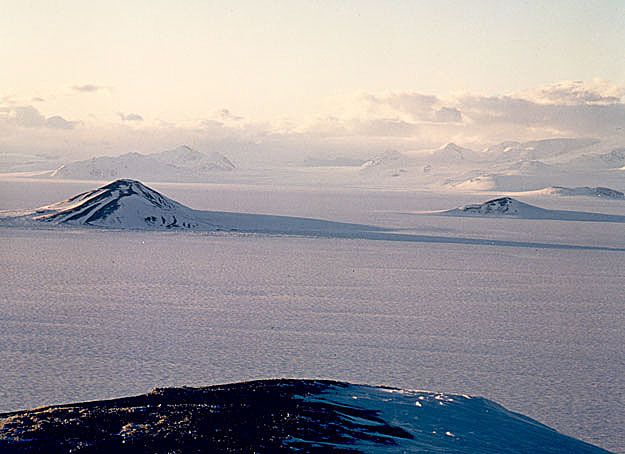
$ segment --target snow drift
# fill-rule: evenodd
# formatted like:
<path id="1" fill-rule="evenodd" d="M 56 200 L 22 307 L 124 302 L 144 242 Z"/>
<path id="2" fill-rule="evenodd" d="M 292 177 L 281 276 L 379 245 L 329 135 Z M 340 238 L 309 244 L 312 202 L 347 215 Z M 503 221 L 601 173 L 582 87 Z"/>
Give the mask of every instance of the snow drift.
<path id="1" fill-rule="evenodd" d="M 594 453 L 607 452 L 597 447 L 561 434 L 550 428 L 484 398 L 360 385 L 330 381 L 282 379 L 193 388 L 156 389 L 146 395 L 118 399 L 57 406 L 0 414 L 0 448 L 5 452 L 111 452 L 115 451 L 168 452 L 355 452 L 492 453 L 515 452 L 550 453 Z"/>

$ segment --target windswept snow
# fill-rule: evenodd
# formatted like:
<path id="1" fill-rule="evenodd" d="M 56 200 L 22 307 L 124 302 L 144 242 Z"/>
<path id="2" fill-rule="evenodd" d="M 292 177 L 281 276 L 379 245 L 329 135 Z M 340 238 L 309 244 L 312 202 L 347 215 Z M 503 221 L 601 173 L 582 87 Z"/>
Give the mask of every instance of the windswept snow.
<path id="1" fill-rule="evenodd" d="M 312 450 L 369 452 L 474 453 L 528 452 L 537 453 L 603 453 L 602 449 L 564 435 L 525 416 L 511 412 L 490 400 L 437 393 L 316 380 L 281 379 L 256 381 L 198 388 L 174 388 L 156 389 L 146 395 L 118 399 L 40 408 L 0 415 L 0 445 L 8 452 L 60 450 L 70 452 L 81 450 L 96 452 L 128 449 L 153 452 L 308 452 Z"/>

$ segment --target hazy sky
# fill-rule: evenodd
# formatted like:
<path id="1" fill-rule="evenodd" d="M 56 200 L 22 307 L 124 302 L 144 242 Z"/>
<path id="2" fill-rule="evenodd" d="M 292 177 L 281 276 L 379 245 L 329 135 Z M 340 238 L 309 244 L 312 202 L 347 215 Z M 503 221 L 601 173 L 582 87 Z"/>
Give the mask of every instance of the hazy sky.
<path id="1" fill-rule="evenodd" d="M 298 1 L 178 1 L 134 0 L 130 1 L 0 0 L 0 120 L 6 136 L 8 126 L 71 130 L 119 125 L 127 127 L 194 127 L 202 125 L 244 128 L 248 134 L 298 130 L 323 134 L 370 134 L 372 127 L 378 135 L 388 126 L 396 134 L 425 138 L 449 134 L 465 140 L 487 140 L 488 131 L 466 129 L 479 123 L 485 105 L 511 98 L 554 105 L 618 104 L 621 108 L 625 78 L 625 2 L 621 0 L 585 1 Z M 546 124 L 543 133 L 572 133 L 568 129 Z M 588 112 L 571 121 L 578 128 Z M 579 134 L 593 133 L 584 123 Z M 456 126 L 444 131 L 439 124 L 450 123 Z M 546 116 L 562 117 L 562 113 L 547 112 Z M 517 134 L 531 137 L 526 130 Z"/>

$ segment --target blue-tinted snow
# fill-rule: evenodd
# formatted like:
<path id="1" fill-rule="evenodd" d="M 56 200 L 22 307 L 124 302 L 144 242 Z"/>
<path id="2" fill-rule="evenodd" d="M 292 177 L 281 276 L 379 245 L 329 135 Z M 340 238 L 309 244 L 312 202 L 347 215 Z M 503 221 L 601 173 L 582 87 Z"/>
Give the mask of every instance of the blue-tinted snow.
<path id="1" fill-rule="evenodd" d="M 356 449 L 369 453 L 403 452 L 472 454 L 535 453 L 592 453 L 607 452 L 600 449 L 562 435 L 530 418 L 509 411 L 494 402 L 479 397 L 357 385 L 345 385 L 341 384 L 327 387 L 322 393 L 309 396 L 304 401 L 328 404 L 333 407 L 346 423 L 356 424 L 357 430 L 365 434 L 378 435 L 380 427 L 393 427 L 397 434 L 384 436 L 392 445 L 384 445 L 366 437 L 356 438 L 342 444 L 309 442 L 311 446 Z M 351 416 L 340 409 L 374 411 L 375 419 Z M 292 440 L 300 443 L 305 440 Z"/>

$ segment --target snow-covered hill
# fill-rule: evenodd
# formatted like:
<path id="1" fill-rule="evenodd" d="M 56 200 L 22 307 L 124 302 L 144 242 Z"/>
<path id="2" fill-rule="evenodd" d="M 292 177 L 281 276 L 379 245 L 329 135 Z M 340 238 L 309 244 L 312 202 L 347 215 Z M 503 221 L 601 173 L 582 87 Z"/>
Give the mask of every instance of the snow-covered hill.
<path id="1" fill-rule="evenodd" d="M 405 173 L 408 162 L 407 157 L 403 154 L 395 150 L 387 150 L 381 154 L 365 161 L 360 167 L 359 172 L 360 170 L 361 175 L 372 177 L 388 177 L 386 176 L 397 177 Z"/>
<path id="2" fill-rule="evenodd" d="M 509 141 L 488 147 L 484 152 L 492 155 L 498 159 L 540 160 L 552 158 L 565 154 L 571 153 L 581 149 L 585 149 L 599 143 L 599 140 L 591 138 L 553 138 L 520 143 L 519 142 Z"/>
<path id="3" fill-rule="evenodd" d="M 454 143 L 448 143 L 443 146 L 431 152 L 428 157 L 427 160 L 432 163 L 443 163 L 448 164 L 455 163 L 459 161 L 474 161 L 479 162 L 489 157 L 484 153 L 475 151 L 468 148 L 462 147 Z"/>
<path id="4" fill-rule="evenodd" d="M 360 234 L 380 230 L 376 227 L 304 218 L 243 213 L 194 210 L 166 197 L 138 181 L 129 179 L 119 179 L 97 189 L 79 194 L 63 201 L 32 210 L 12 211 L 0 212 L 0 224 L 14 226 L 40 226 L 44 224 L 138 230 L 156 230 L 233 231 L 278 234 L 311 235 L 343 235 Z"/>
<path id="5" fill-rule="evenodd" d="M 151 228 L 198 228 L 204 223 L 192 210 L 170 199 L 134 180 L 123 179 L 115 181 L 97 189 L 79 194 L 66 200 L 37 209 L 31 219 L 38 221 L 52 222 L 59 224 L 67 224 L 134 229 Z"/>
<path id="6" fill-rule="evenodd" d="M 116 157 L 103 156 L 81 161 L 77 161 L 62 165 L 50 174 L 55 178 L 78 179 L 95 179 L 102 180 L 118 178 L 126 178 L 143 179 L 159 181 L 209 181 L 212 174 L 217 171 L 230 171 L 235 169 L 234 164 L 222 154 L 217 152 L 202 153 L 187 146 L 182 146 L 174 149 L 146 155 L 135 152 L 127 153 Z"/>
<path id="7" fill-rule="evenodd" d="M 483 202 L 485 203 L 467 205 L 439 213 L 441 214 L 461 216 L 459 215 L 470 216 L 500 216 L 523 217 L 530 216 L 534 217 L 542 215 L 545 210 L 525 203 L 509 197 L 502 197 Z"/>
<path id="8" fill-rule="evenodd" d="M 282 380 L 248 382 L 199 388 L 176 388 L 156 389 L 146 395 L 109 400 L 39 408 L 0 415 L 0 446 L 4 452 L 155 452 L 375 452 L 466 453 L 603 453 L 602 449 L 564 435 L 532 419 L 510 411 L 484 398 L 317 380 Z"/>
<path id="9" fill-rule="evenodd" d="M 598 213 L 545 209 L 529 204 L 520 201 L 510 197 L 501 197 L 478 204 L 471 204 L 449 210 L 434 212 L 430 212 L 433 214 L 447 216 L 472 217 L 495 217 L 504 218 L 537 219 L 571 221 L 618 222 L 625 222 L 625 216 L 613 215 Z"/>
<path id="10" fill-rule="evenodd" d="M 524 195 L 533 195 L 556 196 L 573 197 L 580 196 L 597 198 L 619 200 L 625 199 L 625 194 L 622 192 L 614 189 L 603 187 L 572 187 L 552 186 L 540 190 L 524 192 Z"/>
<path id="11" fill-rule="evenodd" d="M 234 170 L 235 166 L 227 157 L 220 153 L 214 151 L 204 152 L 200 152 L 189 147 L 185 145 L 173 149 L 165 151 L 148 155 L 160 162 L 179 168 L 188 169 L 196 173 L 218 170 L 227 171 Z"/>

